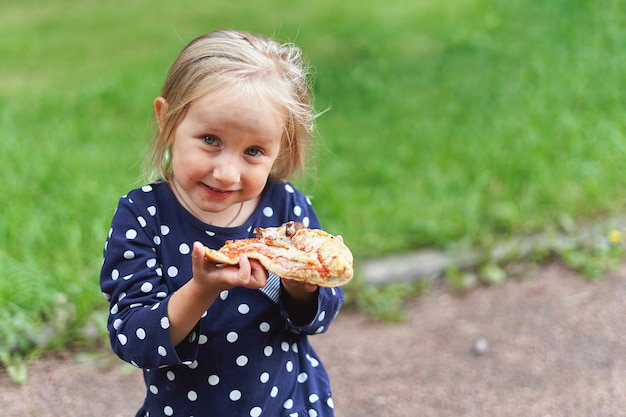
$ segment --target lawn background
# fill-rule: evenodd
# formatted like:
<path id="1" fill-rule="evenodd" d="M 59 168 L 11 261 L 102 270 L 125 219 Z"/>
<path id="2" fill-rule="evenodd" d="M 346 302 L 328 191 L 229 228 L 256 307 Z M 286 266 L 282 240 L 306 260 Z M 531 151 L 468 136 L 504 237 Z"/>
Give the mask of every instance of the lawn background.
<path id="1" fill-rule="evenodd" d="M 445 2 L 325 0 L 315 2 L 245 1 L 155 1 L 0 0 L 0 163 L 2 210 L 0 217 L 0 363 L 10 364 L 23 353 L 66 346 L 102 335 L 107 306 L 97 284 L 104 239 L 119 196 L 141 184 L 141 159 L 152 130 L 151 102 L 158 93 L 168 67 L 185 43 L 202 32 L 228 27 L 263 33 L 301 45 L 315 71 L 315 89 L 318 110 L 330 109 L 320 118 L 316 161 L 307 178 L 295 181 L 311 197 L 326 230 L 343 235 L 358 260 L 425 247 L 485 247 L 505 238 L 558 228 L 565 222 L 581 223 L 622 213 L 626 196 L 625 159 L 626 3 L 618 1 L 565 0 L 533 1 L 450 0 Z"/>

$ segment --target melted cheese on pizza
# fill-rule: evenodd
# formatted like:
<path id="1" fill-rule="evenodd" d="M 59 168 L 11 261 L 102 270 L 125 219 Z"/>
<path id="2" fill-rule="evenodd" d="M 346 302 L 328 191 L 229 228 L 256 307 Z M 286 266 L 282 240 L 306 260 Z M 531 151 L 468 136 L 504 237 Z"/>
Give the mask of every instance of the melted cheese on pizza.
<path id="1" fill-rule="evenodd" d="M 269 271 L 281 277 L 328 287 L 343 285 L 353 277 L 353 260 L 351 252 L 341 240 L 321 230 L 304 228 L 300 223 L 290 222 L 276 228 L 255 228 L 256 238 L 227 241 L 219 252 L 205 247 L 205 257 L 213 262 L 231 264 L 237 264 L 240 256 L 245 254 L 248 258 L 257 259 Z"/>

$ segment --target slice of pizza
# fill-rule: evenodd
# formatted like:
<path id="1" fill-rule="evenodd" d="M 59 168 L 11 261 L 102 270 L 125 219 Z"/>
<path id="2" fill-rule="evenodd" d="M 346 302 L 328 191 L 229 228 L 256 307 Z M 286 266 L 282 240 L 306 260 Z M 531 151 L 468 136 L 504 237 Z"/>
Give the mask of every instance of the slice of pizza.
<path id="1" fill-rule="evenodd" d="M 250 238 L 238 240 L 228 240 L 220 250 L 205 248 L 205 258 L 213 262 L 234 265 L 238 263 L 240 255 L 245 255 L 249 258 L 256 259 L 269 271 L 282 278 L 304 282 L 324 287 L 336 287 L 346 284 L 353 276 L 353 257 L 349 248 L 338 238 L 322 230 L 310 229 L 297 222 L 288 222 L 279 227 L 261 228 L 255 228 L 256 238 Z"/>

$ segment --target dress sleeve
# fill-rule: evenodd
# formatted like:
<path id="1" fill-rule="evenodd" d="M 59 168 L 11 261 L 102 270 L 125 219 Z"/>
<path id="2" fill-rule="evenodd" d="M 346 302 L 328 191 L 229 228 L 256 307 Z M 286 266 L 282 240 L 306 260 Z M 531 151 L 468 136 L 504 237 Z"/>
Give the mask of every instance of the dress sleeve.
<path id="1" fill-rule="evenodd" d="M 144 213 L 129 197 L 122 197 L 114 215 L 104 251 L 104 259 L 101 271 L 100 284 L 104 295 L 111 304 L 107 326 L 112 349 L 122 359 L 140 368 L 153 368 L 178 364 L 189 364 L 195 359 L 197 352 L 196 330 L 192 331 L 187 339 L 174 347 L 170 336 L 167 306 L 174 289 L 169 287 L 163 276 L 163 271 L 158 258 L 160 236 L 163 232 L 151 221 L 148 212 Z"/>
<path id="2" fill-rule="evenodd" d="M 297 332 L 311 335 L 323 333 L 328 329 L 332 321 L 338 314 L 343 303 L 344 294 L 342 288 L 327 288 L 319 287 L 315 314 L 310 322 L 303 324 L 299 324 L 294 321 L 293 309 L 296 306 L 290 306 L 288 302 L 281 302 L 281 311 L 289 327 Z M 281 298 L 285 296 L 283 292 Z"/>

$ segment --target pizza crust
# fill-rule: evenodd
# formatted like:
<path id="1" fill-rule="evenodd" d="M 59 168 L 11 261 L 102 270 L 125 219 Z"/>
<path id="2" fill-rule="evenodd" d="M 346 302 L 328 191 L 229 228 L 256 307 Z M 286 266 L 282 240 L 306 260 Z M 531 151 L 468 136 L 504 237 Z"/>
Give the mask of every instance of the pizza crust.
<path id="1" fill-rule="evenodd" d="M 338 238 L 322 230 L 305 228 L 301 223 L 289 222 L 278 227 L 270 228 L 256 228 L 255 232 L 258 237 L 238 240 L 228 240 L 220 250 L 205 248 L 205 258 L 216 263 L 236 265 L 241 255 L 245 255 L 249 258 L 256 259 L 269 271 L 282 278 L 313 284 L 324 287 L 335 287 L 344 285 L 353 278 L 353 257 L 349 248 Z"/>

